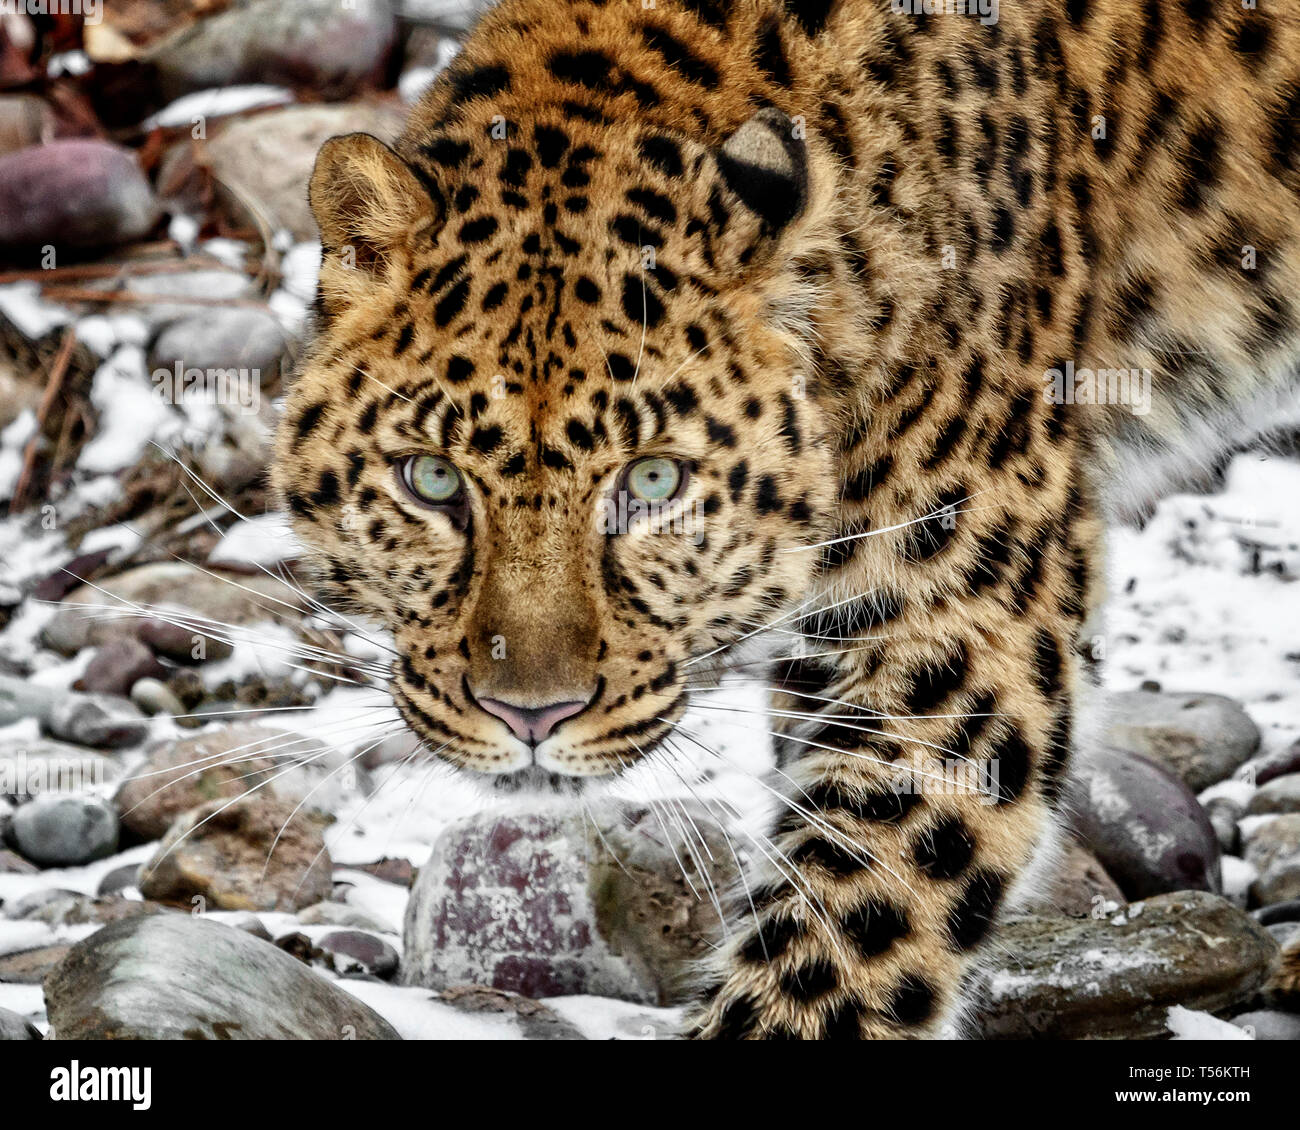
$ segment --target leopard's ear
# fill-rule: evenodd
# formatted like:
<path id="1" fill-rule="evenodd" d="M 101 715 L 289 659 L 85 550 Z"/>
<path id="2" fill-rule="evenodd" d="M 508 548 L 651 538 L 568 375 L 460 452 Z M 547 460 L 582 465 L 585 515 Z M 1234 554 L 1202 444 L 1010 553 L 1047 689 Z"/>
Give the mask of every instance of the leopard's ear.
<path id="1" fill-rule="evenodd" d="M 309 201 L 321 233 L 325 269 L 329 265 L 374 275 L 382 273 L 399 260 L 417 233 L 430 232 L 442 221 L 444 206 L 438 186 L 418 178 L 415 171 L 378 139 L 360 132 L 329 139 L 318 153 L 309 189 Z M 347 276 L 339 276 L 335 284 L 346 287 Z"/>
<path id="2" fill-rule="evenodd" d="M 761 258 L 765 245 L 769 247 L 803 214 L 808 202 L 808 161 L 805 142 L 794 120 L 774 107 L 765 107 L 740 126 L 713 155 L 720 183 L 743 211 L 739 224 L 728 224 L 723 241 L 741 268 Z"/>

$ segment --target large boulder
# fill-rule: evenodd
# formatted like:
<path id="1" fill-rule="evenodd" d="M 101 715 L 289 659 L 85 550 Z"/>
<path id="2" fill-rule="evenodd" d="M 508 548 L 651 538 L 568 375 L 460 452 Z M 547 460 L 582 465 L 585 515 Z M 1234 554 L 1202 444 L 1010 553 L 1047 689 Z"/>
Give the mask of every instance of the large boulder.
<path id="1" fill-rule="evenodd" d="M 983 999 L 977 1022 L 987 1038 L 1156 1038 L 1166 1033 L 1168 1010 L 1173 1004 L 1217 1014 L 1244 1000 L 1265 983 L 1278 957 L 1278 945 L 1267 930 L 1223 898 L 1202 892 L 1191 891 L 1157 896 L 1130 906 L 1107 919 L 1021 916 L 1009 919 L 997 934 L 997 959 L 982 980 Z"/>
<path id="2" fill-rule="evenodd" d="M 1260 731 L 1236 701 L 1217 694 L 1193 694 L 1138 690 L 1114 694 L 1107 699 L 1105 740 L 1117 749 L 1138 753 L 1172 769 L 1195 793 L 1227 778 L 1259 749 Z"/>
<path id="3" fill-rule="evenodd" d="M 689 967 L 718 935 L 720 925 L 707 891 L 725 889 L 736 878 L 730 850 L 708 815 L 691 813 L 709 848 L 694 852 L 710 871 L 701 875 L 697 859 L 678 842 L 669 841 L 660 822 L 647 810 L 593 807 L 589 813 L 552 811 L 476 815 L 451 825 L 436 842 L 430 861 L 420 868 L 406 912 L 403 983 L 441 989 L 460 984 L 475 984 L 536 997 L 592 993 L 656 1005 L 684 1000 Z"/>
<path id="4" fill-rule="evenodd" d="M 1181 779 L 1164 767 L 1143 756 L 1104 748 L 1084 751 L 1076 758 L 1070 796 L 1074 834 L 1096 857 L 1130 900 L 1187 889 L 1221 891 L 1220 850 L 1217 836 L 1202 806 Z"/>
<path id="5" fill-rule="evenodd" d="M 332 864 L 317 824 L 291 803 L 259 792 L 230 801 L 216 799 L 179 817 L 140 874 L 140 891 L 145 897 L 172 904 L 213 909 L 291 912 L 321 901 L 330 895 Z"/>
<path id="6" fill-rule="evenodd" d="M 305 1040 L 398 1039 L 396 1031 L 378 1014 L 283 951 L 245 931 L 183 915 L 165 915 L 114 922 L 76 945 L 45 980 L 45 996 L 52 1040 L 236 1039 Z"/>

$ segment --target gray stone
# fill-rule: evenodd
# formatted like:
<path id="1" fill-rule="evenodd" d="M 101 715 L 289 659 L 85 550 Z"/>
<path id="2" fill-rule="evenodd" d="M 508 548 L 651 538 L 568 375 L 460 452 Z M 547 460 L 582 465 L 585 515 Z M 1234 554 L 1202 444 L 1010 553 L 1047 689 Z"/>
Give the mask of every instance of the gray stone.
<path id="1" fill-rule="evenodd" d="M 39 1030 L 24 1017 L 8 1009 L 0 1008 L 0 1041 L 41 1040 L 43 1038 Z"/>
<path id="2" fill-rule="evenodd" d="M 138 864 L 132 863 L 116 868 L 104 875 L 97 888 L 97 895 L 117 894 L 129 888 L 138 887 L 139 873 L 140 868 Z"/>
<path id="3" fill-rule="evenodd" d="M 1067 839 L 1059 863 L 1042 894 L 1029 900 L 1020 910 L 1024 913 L 1043 914 L 1060 914 L 1072 917 L 1094 916 L 1100 910 L 1117 910 L 1126 903 L 1124 894 L 1095 857 L 1073 839 Z"/>
<path id="4" fill-rule="evenodd" d="M 78 683 L 77 689 L 96 694 L 127 696 L 136 681 L 143 677 L 166 678 L 169 673 L 146 644 L 135 639 L 122 638 L 108 642 L 95 653 Z"/>
<path id="5" fill-rule="evenodd" d="M 1259 788 L 1252 798 L 1246 811 L 1248 815 L 1260 815 L 1280 813 L 1300 813 L 1300 773 L 1291 773 L 1273 779 Z"/>
<path id="6" fill-rule="evenodd" d="M 299 912 L 297 916 L 299 922 L 305 925 L 324 925 L 379 932 L 386 932 L 387 928 L 371 916 L 356 908 L 340 902 L 326 901 L 307 907 Z"/>
<path id="7" fill-rule="evenodd" d="M 1260 874 L 1251 887 L 1250 894 L 1255 905 L 1266 905 L 1300 899 L 1300 813 L 1290 813 L 1274 816 L 1252 830 L 1245 840 L 1245 859 L 1256 867 Z"/>
<path id="8" fill-rule="evenodd" d="M 1243 807 L 1230 797 L 1218 796 L 1211 799 L 1204 804 L 1206 815 L 1214 831 L 1222 851 L 1227 854 L 1235 854 L 1239 846 L 1239 835 L 1238 822 L 1244 813 Z"/>
<path id="9" fill-rule="evenodd" d="M 1189 891 L 1152 897 L 1107 919 L 1030 916 L 1010 918 L 997 934 L 998 960 L 982 980 L 983 1001 L 976 1022 L 987 1038 L 1156 1038 L 1166 1034 L 1167 1009 L 1175 1004 L 1202 1011 L 1221 1012 L 1246 999 L 1265 983 L 1278 952 L 1277 944 L 1264 928 L 1223 898 L 1203 892 Z"/>
<path id="10" fill-rule="evenodd" d="M 47 1010 L 53 1039 L 398 1039 L 396 1032 L 376 1012 L 267 942 L 243 931 L 187 915 L 164 915 L 113 923 L 78 943 L 44 982 Z"/>
<path id="11" fill-rule="evenodd" d="M 107 749 L 116 749 L 139 744 L 148 734 L 147 720 L 129 700 L 109 695 L 69 694 L 56 700 L 44 721 L 45 727 L 52 736 L 85 746 Z"/>
<path id="12" fill-rule="evenodd" d="M 138 638 L 154 652 L 174 662 L 189 665 L 195 665 L 227 659 L 233 654 L 233 645 L 226 639 L 208 632 L 196 631 L 194 627 L 153 617 L 146 617 L 140 621 L 138 628 Z"/>
<path id="13" fill-rule="evenodd" d="M 287 346 L 287 338 L 277 319 L 267 311 L 256 309 L 218 308 L 177 320 L 164 327 L 150 348 L 149 369 L 186 370 L 235 369 L 257 374 L 263 384 L 269 385 L 279 372 L 280 362 Z"/>
<path id="14" fill-rule="evenodd" d="M 176 905 L 251 911 L 275 910 L 291 912 L 323 900 L 332 891 L 331 862 L 318 826 L 290 802 L 258 792 L 232 801 L 216 799 L 181 816 L 160 843 L 155 856 L 142 868 L 140 889 L 143 896 Z"/>
<path id="15" fill-rule="evenodd" d="M 75 588 L 63 599 L 59 610 L 41 632 L 41 642 L 51 650 L 70 656 L 89 646 L 99 646 L 118 636 L 136 637 L 141 620 L 130 614 L 114 614 L 110 609 L 120 604 L 124 610 L 145 608 L 174 610 L 182 617 L 189 616 L 196 632 L 202 632 L 207 623 L 247 625 L 284 619 L 295 619 L 303 598 L 285 583 L 263 575 L 226 576 L 217 570 L 205 570 L 184 562 L 160 562 L 139 566 L 119 575 Z M 0 724 L 4 724 L 5 681 L 0 681 Z"/>
<path id="16" fill-rule="evenodd" d="M 1300 899 L 1279 903 L 1253 911 L 1251 916 L 1264 925 L 1277 923 L 1300 922 Z"/>
<path id="17" fill-rule="evenodd" d="M 1216 694 L 1181 694 L 1138 690 L 1114 694 L 1108 699 L 1105 740 L 1117 749 L 1138 753 L 1172 769 L 1195 793 L 1232 775 L 1234 770 L 1249 759 L 1259 747 L 1260 734 L 1256 725 L 1234 700 Z"/>
<path id="18" fill-rule="evenodd" d="M 430 860 L 420 868 L 407 908 L 402 983 L 440 989 L 467 983 L 515 992 L 530 998 L 587 993 L 661 1005 L 686 998 L 691 969 L 719 936 L 719 924 L 708 897 L 696 897 L 711 884 L 725 890 L 736 879 L 728 847 L 707 816 L 695 811 L 693 818 L 708 841 L 716 872 L 702 877 L 680 844 L 665 844 L 662 825 L 646 810 L 592 806 L 589 813 L 546 811 L 477 815 L 451 825 L 437 840 Z M 679 870 L 677 858 L 691 871 L 692 890 Z"/>
<path id="19" fill-rule="evenodd" d="M 273 229 L 286 229 L 300 242 L 320 238 L 305 192 L 320 146 L 330 137 L 355 132 L 369 133 L 388 143 L 395 139 L 402 126 L 402 114 L 391 108 L 359 104 L 293 106 L 231 123 L 207 145 L 207 154 L 218 183 L 226 186 L 232 204 L 245 210 L 254 206 Z"/>
<path id="20" fill-rule="evenodd" d="M 1242 1014 L 1232 1019 L 1232 1023 L 1238 1027 L 1250 1030 L 1254 1039 L 1267 1041 L 1280 1040 L 1300 1040 L 1300 1015 L 1290 1014 L 1272 1010 L 1262 1010 Z"/>
<path id="21" fill-rule="evenodd" d="M 438 999 L 462 1012 L 472 1014 L 502 1014 L 514 1017 L 525 1039 L 534 1040 L 581 1040 L 586 1038 L 578 1029 L 545 1004 L 513 993 L 474 985 L 452 987 L 440 993 Z"/>
<path id="22" fill-rule="evenodd" d="M 1082 752 L 1077 758 L 1070 793 L 1073 826 L 1076 837 L 1093 853 L 1129 899 L 1137 899 L 1179 890 L 1221 890 L 1219 841 L 1203 809 L 1184 782 L 1161 765 L 1142 756 L 1103 748 Z"/>
<path id="23" fill-rule="evenodd" d="M 13 818 L 10 834 L 18 851 L 28 860 L 46 867 L 81 865 L 109 856 L 118 849 L 118 823 L 115 813 L 99 799 L 89 796 L 67 796 L 45 795 L 20 808 Z"/>
<path id="24" fill-rule="evenodd" d="M 1245 764 L 1237 774 L 1261 786 L 1276 778 L 1289 774 L 1300 773 L 1300 739 L 1287 747 L 1257 756 Z"/>
<path id="25" fill-rule="evenodd" d="M 144 57 L 156 68 L 163 94 L 170 99 L 191 91 L 244 83 L 304 86 L 323 96 L 338 99 L 370 80 L 379 78 L 393 45 L 396 32 L 393 10 L 388 0 L 354 0 L 344 8 L 332 0 L 247 0 L 153 44 Z"/>
<path id="26" fill-rule="evenodd" d="M 159 204 L 132 151 L 95 139 L 63 139 L 0 156 L 0 245 L 79 247 L 112 245 L 141 238 L 154 227 L 160 216 Z"/>
<path id="27" fill-rule="evenodd" d="M 33 741 L 0 742 L 0 796 L 32 796 L 51 793 L 79 793 L 111 782 L 121 774 L 120 766 L 108 756 L 82 746 L 43 738 Z"/>
<path id="28" fill-rule="evenodd" d="M 333 931 L 318 940 L 316 944 L 326 956 L 335 972 L 342 975 L 365 974 L 389 980 L 398 972 L 399 954 L 388 942 L 372 933 L 358 930 Z"/>
<path id="29" fill-rule="evenodd" d="M 148 677 L 136 680 L 131 689 L 131 701 L 146 715 L 153 716 L 164 714 L 179 717 L 186 713 L 184 705 L 165 683 Z"/>

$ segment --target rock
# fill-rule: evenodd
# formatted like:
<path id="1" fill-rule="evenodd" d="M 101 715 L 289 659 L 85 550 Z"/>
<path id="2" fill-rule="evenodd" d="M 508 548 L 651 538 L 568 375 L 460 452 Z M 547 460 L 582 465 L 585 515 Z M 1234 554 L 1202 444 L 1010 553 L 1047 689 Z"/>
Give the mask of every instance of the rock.
<path id="1" fill-rule="evenodd" d="M 140 866 L 132 862 L 116 868 L 104 875 L 97 888 L 97 894 L 101 896 L 119 893 L 124 890 L 138 886 Z"/>
<path id="2" fill-rule="evenodd" d="M 46 976 L 69 952 L 71 944 L 62 943 L 20 951 L 0 956 L 0 984 L 41 984 Z"/>
<path id="3" fill-rule="evenodd" d="M 29 147 L 0 157 L 0 245 L 17 246 L 97 247 L 132 241 L 147 235 L 160 218 L 158 202 L 131 151 L 97 139 L 66 139 Z"/>
<path id="4" fill-rule="evenodd" d="M 123 827 L 144 842 L 162 838 L 181 814 L 216 799 L 229 799 L 264 785 L 273 776 L 274 763 L 259 752 L 280 740 L 280 732 L 252 724 L 242 723 L 178 741 L 161 744 L 150 749 L 144 762 L 122 782 L 114 799 Z"/>
<path id="5" fill-rule="evenodd" d="M 309 182 L 317 153 L 327 138 L 353 132 L 369 133 L 388 143 L 395 139 L 402 127 L 402 115 L 396 109 L 357 104 L 297 106 L 258 115 L 231 124 L 208 144 L 208 156 L 216 181 L 235 194 L 234 205 L 243 209 L 252 200 L 273 229 L 287 229 L 297 241 L 314 241 L 320 238 L 303 186 Z"/>
<path id="6" fill-rule="evenodd" d="M 146 644 L 135 639 L 123 638 L 108 642 L 95 653 L 78 683 L 77 689 L 96 694 L 127 696 L 135 682 L 142 677 L 165 678 L 169 673 Z"/>
<path id="7" fill-rule="evenodd" d="M 689 967 L 718 935 L 718 922 L 708 898 L 697 898 L 679 872 L 672 848 L 690 868 L 690 857 L 677 845 L 665 845 L 661 824 L 647 810 L 592 806 L 588 813 L 549 811 L 476 815 L 453 824 L 438 838 L 429 862 L 420 869 L 407 907 L 402 982 L 437 989 L 470 982 L 534 997 L 589 993 L 646 1003 L 665 1003 L 684 999 Z M 706 838 L 718 871 L 708 878 L 721 890 L 735 880 L 730 851 L 709 818 L 698 812 L 693 816 Z M 707 886 L 696 872 L 690 876 L 697 889 Z"/>
<path id="8" fill-rule="evenodd" d="M 1273 778 L 1255 793 L 1246 811 L 1248 815 L 1261 815 L 1279 813 L 1300 813 L 1300 773 L 1293 773 Z"/>
<path id="9" fill-rule="evenodd" d="M 1266 784 L 1277 777 L 1300 772 L 1300 739 L 1287 747 L 1264 754 L 1254 758 L 1241 767 L 1238 774 L 1259 786 Z"/>
<path id="10" fill-rule="evenodd" d="M 135 616 L 98 611 L 102 606 L 122 604 L 125 613 L 130 607 L 167 608 L 194 620 L 194 630 L 201 633 L 208 623 L 245 625 L 291 617 L 301 605 L 301 596 L 286 584 L 264 575 L 226 578 L 221 572 L 179 562 L 160 562 L 140 566 L 95 584 L 78 586 L 63 599 L 60 609 L 40 633 L 43 645 L 68 657 L 89 646 L 99 646 L 116 637 L 136 637 L 141 621 Z M 3 721 L 3 690 L 0 686 L 0 725 Z"/>
<path id="11" fill-rule="evenodd" d="M 398 970 L 399 956 L 396 950 L 385 940 L 371 933 L 358 930 L 331 931 L 315 943 L 326 956 L 335 972 L 341 975 L 366 974 L 386 980 L 392 978 Z"/>
<path id="12" fill-rule="evenodd" d="M 178 905 L 195 905 L 196 898 L 211 909 L 294 911 L 325 899 L 332 892 L 331 863 L 320 832 L 303 811 L 296 812 L 292 803 L 259 793 L 232 801 L 216 800 L 188 812 L 174 823 L 152 860 L 142 869 L 140 890 L 144 897 Z"/>
<path id="13" fill-rule="evenodd" d="M 192 627 L 151 617 L 141 619 L 138 629 L 138 638 L 156 653 L 177 663 L 194 665 L 227 659 L 233 654 L 233 646 L 228 640 L 205 632 L 197 631 Z"/>
<path id="14" fill-rule="evenodd" d="M 0 796 L 18 797 L 57 793 L 61 794 L 78 793 L 102 786 L 116 779 L 121 773 L 116 761 L 85 747 L 47 739 L 31 741 L 0 742 Z"/>
<path id="15" fill-rule="evenodd" d="M 276 318 L 267 311 L 257 309 L 217 308 L 174 321 L 164 327 L 151 347 L 148 364 L 151 372 L 160 369 L 173 371 L 223 369 L 246 370 L 259 381 L 258 388 L 269 386 L 279 373 L 281 359 L 287 347 L 286 335 Z"/>
<path id="16" fill-rule="evenodd" d="M 325 901 L 306 908 L 297 914 L 297 918 L 303 925 L 324 925 L 344 927 L 382 933 L 387 931 L 385 925 L 363 911 L 343 903 L 331 901 Z"/>
<path id="17" fill-rule="evenodd" d="M 234 302 L 257 297 L 256 282 L 242 271 L 196 265 L 192 270 L 133 274 L 101 280 L 90 280 L 84 284 L 88 289 L 133 295 L 136 299 L 130 306 L 132 314 L 144 322 L 156 333 L 169 324 L 194 317 L 201 310 L 215 316 L 221 308 L 211 304 L 218 300 Z M 152 387 L 156 395 L 163 395 L 165 389 L 170 402 L 176 403 L 180 398 L 174 394 L 174 384 L 164 386 L 151 367 Z M 167 375 L 174 381 L 174 372 Z"/>
<path id="18" fill-rule="evenodd" d="M 1252 912 L 1252 916 L 1263 925 L 1267 926 L 1276 923 L 1283 923 L 1300 922 L 1300 898 L 1275 904 Z"/>
<path id="19" fill-rule="evenodd" d="M 43 1039 L 39 1030 L 22 1016 L 7 1009 L 0 1008 L 0 1041 L 33 1040 L 39 1040 Z"/>
<path id="20" fill-rule="evenodd" d="M 413 882 L 415 871 L 409 859 L 385 857 L 373 863 L 350 865 L 350 869 L 366 873 L 385 882 L 409 888 Z"/>
<path id="21" fill-rule="evenodd" d="M 185 706 L 167 685 L 159 680 L 145 677 L 136 681 L 131 688 L 131 701 L 146 715 L 153 716 L 164 714 L 179 717 L 185 714 Z"/>
<path id="22" fill-rule="evenodd" d="M 7 874 L 33 874 L 39 871 L 37 867 L 8 849 L 0 848 L 0 875 Z"/>
<path id="23" fill-rule="evenodd" d="M 1178 890 L 1220 890 L 1219 843 L 1205 812 L 1185 784 L 1170 771 L 1143 756 L 1101 748 L 1082 752 L 1076 761 L 1071 794 L 1074 834 L 1096 857 L 1130 900 Z"/>
<path id="24" fill-rule="evenodd" d="M 156 69 L 163 96 L 171 100 L 191 91 L 241 84 L 287 85 L 308 88 L 322 97 L 336 99 L 381 76 L 396 35 L 393 12 L 388 0 L 352 0 L 345 8 L 332 0 L 258 0 L 229 9 L 193 25 L 153 46 L 144 56 Z"/>
<path id="25" fill-rule="evenodd" d="M 1041 895 L 1031 899 L 1022 909 L 1024 913 L 1047 914 L 1061 914 L 1071 917 L 1084 917 L 1112 913 L 1122 907 L 1127 901 L 1118 886 L 1092 854 L 1072 839 L 1067 839 L 1060 862 L 1046 889 Z"/>
<path id="26" fill-rule="evenodd" d="M 12 908 L 7 908 L 8 916 L 16 920 L 39 921 L 55 928 L 106 923 L 144 915 L 160 913 L 165 909 L 156 903 L 121 897 L 117 895 L 92 896 L 73 891 L 56 890 L 36 892 L 19 900 Z"/>
<path id="27" fill-rule="evenodd" d="M 27 680 L 0 674 L 0 727 L 6 727 L 28 718 L 45 719 L 60 693 L 52 688 L 32 683 Z"/>
<path id="28" fill-rule="evenodd" d="M 1108 719 L 1104 735 L 1105 741 L 1120 750 L 1141 754 L 1173 770 L 1195 793 L 1230 776 L 1235 769 L 1249 759 L 1259 747 L 1260 733 L 1255 724 L 1234 700 L 1215 694 L 1179 694 L 1138 690 L 1111 695 L 1107 704 Z"/>
<path id="29" fill-rule="evenodd" d="M 983 979 L 984 1002 L 977 1021 L 986 1038 L 1155 1038 L 1166 1033 L 1167 1011 L 1174 1005 L 1215 1013 L 1231 1008 L 1263 985 L 1278 954 L 1277 944 L 1264 928 L 1224 899 L 1205 892 L 1189 891 L 1156 896 L 1134 905 L 1110 919 L 1074 919 L 1029 915 L 1008 919 L 998 935 L 999 962 Z"/>
<path id="30" fill-rule="evenodd" d="M 439 994 L 439 999 L 462 1012 L 474 1014 L 491 1013 L 514 1015 L 525 1038 L 531 1040 L 581 1040 L 585 1038 L 579 1030 L 553 1010 L 540 1002 L 516 994 L 475 985 L 450 987 Z"/>
<path id="31" fill-rule="evenodd" d="M 1244 908 L 1249 904 L 1251 887 L 1259 876 L 1254 865 L 1236 856 L 1224 856 L 1221 860 L 1222 886 L 1222 894 L 1239 906 Z"/>
<path id="32" fill-rule="evenodd" d="M 1242 1014 L 1234 1018 L 1231 1022 L 1238 1027 L 1249 1031 L 1255 1040 L 1300 1040 L 1300 1016 L 1273 1010 L 1262 1010 Z"/>
<path id="33" fill-rule="evenodd" d="M 107 749 L 116 749 L 139 744 L 147 736 L 148 726 L 144 717 L 128 700 L 109 695 L 67 694 L 56 699 L 43 723 L 48 732 L 55 737 L 81 745 Z"/>
<path id="34" fill-rule="evenodd" d="M 51 1039 L 398 1039 L 396 1032 L 374 1011 L 276 948 L 243 931 L 187 915 L 166 915 L 113 923 L 78 943 L 44 982 Z"/>
<path id="35" fill-rule="evenodd" d="M 1267 820 L 1245 837 L 1245 859 L 1261 873 L 1250 889 L 1251 898 L 1256 905 L 1266 905 L 1300 899 L 1300 813 L 1279 815 Z"/>
<path id="36" fill-rule="evenodd" d="M 10 834 L 17 849 L 28 860 L 46 867 L 82 865 L 109 856 L 118 849 L 118 823 L 115 813 L 100 800 L 91 796 L 68 796 L 44 795 L 21 807 L 13 818 Z"/>
<path id="37" fill-rule="evenodd" d="M 114 799 L 123 824 L 134 836 L 146 841 L 163 837 L 180 814 L 215 799 L 228 799 L 254 791 L 296 801 L 320 801 L 324 790 L 313 790 L 325 768 L 314 768 L 337 754 L 317 739 L 255 723 L 240 722 L 182 740 L 159 744 L 149 751 L 145 761 L 122 783 Z M 311 766 L 297 764 L 311 757 Z"/>
<path id="38" fill-rule="evenodd" d="M 0 96 L 0 155 L 8 154 L 39 143 L 54 132 L 54 118 L 46 104 L 37 96 L 25 94 Z"/>
<path id="39" fill-rule="evenodd" d="M 1238 822 L 1244 813 L 1243 807 L 1230 797 L 1220 796 L 1211 799 L 1204 804 L 1205 812 L 1223 853 L 1235 853 L 1239 846 L 1239 835 Z"/>

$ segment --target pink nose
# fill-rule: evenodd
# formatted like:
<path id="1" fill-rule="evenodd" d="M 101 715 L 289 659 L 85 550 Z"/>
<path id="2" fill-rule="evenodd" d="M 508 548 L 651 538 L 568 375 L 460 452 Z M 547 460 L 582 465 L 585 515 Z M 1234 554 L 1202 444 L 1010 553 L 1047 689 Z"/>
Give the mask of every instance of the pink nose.
<path id="1" fill-rule="evenodd" d="M 566 701 L 535 708 L 517 706 L 490 698 L 476 699 L 483 709 L 504 721 L 519 739 L 532 745 L 546 739 L 559 723 L 581 712 L 589 703 L 585 701 Z"/>

